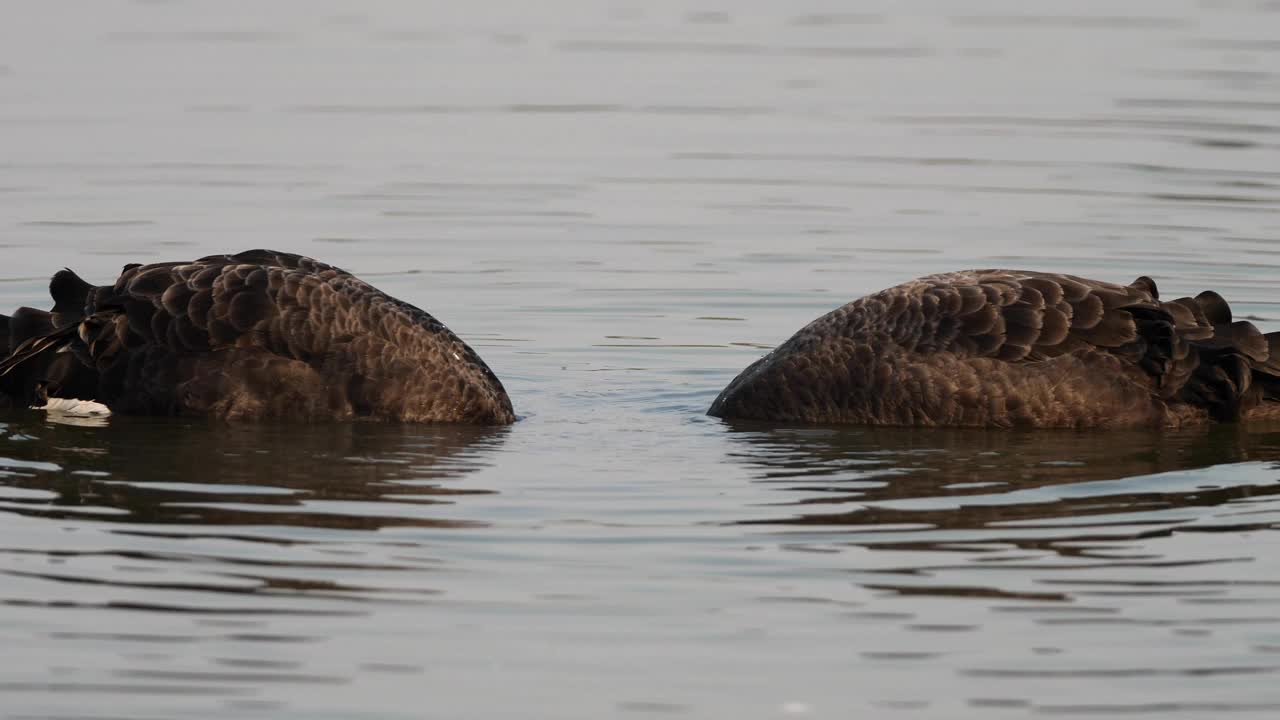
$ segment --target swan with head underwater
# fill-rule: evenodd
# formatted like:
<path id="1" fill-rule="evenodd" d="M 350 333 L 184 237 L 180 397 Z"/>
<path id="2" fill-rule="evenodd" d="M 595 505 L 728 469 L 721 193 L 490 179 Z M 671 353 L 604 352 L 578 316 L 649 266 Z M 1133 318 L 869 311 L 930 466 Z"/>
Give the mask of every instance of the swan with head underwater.
<path id="1" fill-rule="evenodd" d="M 193 261 L 127 265 L 112 286 L 92 286 L 67 269 L 51 278 L 52 313 L 22 307 L 11 317 L 0 316 L 0 349 L 8 352 L 0 364 L 0 396 L 19 406 L 58 406 L 61 398 L 94 399 L 116 413 L 201 416 L 232 420 L 284 419 L 306 421 L 360 419 L 493 425 L 514 422 L 512 403 L 498 378 L 470 347 L 430 314 L 382 292 L 345 271 L 300 255 L 253 249 L 239 254 L 213 255 Z"/>
<path id="2" fill-rule="evenodd" d="M 931 426 L 1083 428 L 1162 427 L 1259 419 L 1280 419 L 1280 333 L 1262 334 L 1248 321 L 1234 321 L 1228 303 L 1214 291 L 1162 302 L 1155 283 L 1145 276 L 1125 286 L 1060 274 L 996 269 L 945 273 L 919 278 L 851 302 L 813 321 L 769 354 L 746 368 L 717 397 L 707 413 L 723 418 L 797 423 Z"/>

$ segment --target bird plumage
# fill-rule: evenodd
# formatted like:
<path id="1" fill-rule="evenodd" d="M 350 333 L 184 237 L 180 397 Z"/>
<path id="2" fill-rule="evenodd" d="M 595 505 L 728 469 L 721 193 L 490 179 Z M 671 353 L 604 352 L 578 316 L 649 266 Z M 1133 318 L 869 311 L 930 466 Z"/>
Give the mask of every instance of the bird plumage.
<path id="1" fill-rule="evenodd" d="M 1262 335 L 1250 322 L 1234 321 L 1228 303 L 1211 290 L 1194 297 L 1161 302 L 1155 282 L 1143 276 L 1127 286 L 1060 274 L 1013 270 L 976 270 L 926 276 L 859 299 L 818 318 L 736 377 L 715 400 L 708 413 L 718 417 L 813 423 L 944 426 L 1107 427 L 1173 426 L 1212 420 L 1227 421 L 1280 413 L 1280 333 Z"/>
<path id="2" fill-rule="evenodd" d="M 112 286 L 91 286 L 69 270 L 58 271 L 49 285 L 55 303 L 51 313 L 25 308 L 0 325 L 9 355 L 0 362 L 0 390 L 22 405 L 40 404 L 49 397 L 77 397 L 101 401 L 119 413 L 198 415 L 229 419 L 288 419 L 303 420 L 365 418 L 406 421 L 504 424 L 514 421 L 511 403 L 499 380 L 473 350 L 430 314 L 388 295 L 343 270 L 302 256 L 263 249 L 208 257 L 193 261 L 127 265 Z"/>

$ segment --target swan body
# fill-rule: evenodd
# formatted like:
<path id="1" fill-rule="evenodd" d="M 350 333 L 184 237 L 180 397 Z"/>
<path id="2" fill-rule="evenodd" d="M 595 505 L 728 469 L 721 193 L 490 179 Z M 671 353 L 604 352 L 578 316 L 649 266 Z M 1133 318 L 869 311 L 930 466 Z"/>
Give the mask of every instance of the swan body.
<path id="1" fill-rule="evenodd" d="M 264 419 L 313 420 L 362 418 L 415 422 L 506 424 L 515 420 L 510 400 L 499 380 L 472 349 L 429 313 L 389 296 L 343 270 L 305 257 L 265 249 L 207 257 L 193 261 L 127 265 L 113 285 L 94 287 L 67 270 L 55 274 L 49 287 L 55 303 L 51 313 L 22 307 L 11 317 L 0 316 L 0 351 L 9 351 L 0 364 L 0 393 L 13 405 L 42 406 L 57 398 L 93 399 L 117 413 L 204 416 L 223 419 Z"/>
<path id="2" fill-rule="evenodd" d="M 1061 274 L 995 269 L 946 273 L 919 278 L 851 302 L 819 318 L 737 376 L 712 403 L 710 416 L 782 422 L 917 426 L 1026 427 L 1164 427 L 1280 416 L 1280 333 L 1262 334 L 1248 321 L 1233 321 L 1229 305 L 1215 292 L 1161 302 L 1155 282 L 1143 276 L 1127 286 Z"/>

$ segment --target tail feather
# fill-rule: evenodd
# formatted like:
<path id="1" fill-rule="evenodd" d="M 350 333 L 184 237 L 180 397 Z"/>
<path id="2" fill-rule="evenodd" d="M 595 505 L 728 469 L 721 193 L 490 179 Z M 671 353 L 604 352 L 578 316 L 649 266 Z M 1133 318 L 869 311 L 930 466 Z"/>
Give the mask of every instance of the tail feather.
<path id="1" fill-rule="evenodd" d="M 1249 321 L 1234 321 L 1229 303 L 1216 292 L 1205 291 L 1193 298 L 1182 298 L 1162 305 L 1167 308 L 1175 305 L 1170 314 L 1176 319 L 1178 340 L 1186 347 L 1186 358 L 1174 367 L 1178 400 L 1205 408 L 1214 419 L 1221 421 L 1235 421 L 1260 403 L 1280 400 L 1280 332 L 1263 334 Z"/>
<path id="2" fill-rule="evenodd" d="M 29 307 L 19 307 L 9 319 L 9 336 L 10 352 L 16 351 L 19 346 L 26 341 L 35 338 L 45 336 L 55 331 L 52 313 Z"/>
<path id="3" fill-rule="evenodd" d="M 1256 362 L 1265 363 L 1269 357 L 1269 348 L 1268 343 L 1254 325 L 1247 321 L 1240 321 L 1225 325 L 1215 325 L 1213 335 L 1193 343 L 1203 351 L 1222 351 L 1237 352 Z"/>
<path id="4" fill-rule="evenodd" d="M 1263 335 L 1263 339 L 1267 343 L 1268 349 L 1267 361 L 1255 364 L 1255 370 L 1261 373 L 1273 376 L 1280 380 L 1280 332 L 1274 332 Z"/>
<path id="5" fill-rule="evenodd" d="M 1200 365 L 1187 382 L 1183 392 L 1184 399 L 1192 404 L 1205 408 L 1213 419 L 1223 422 L 1238 421 L 1245 410 L 1249 409 L 1249 391 L 1252 385 L 1252 374 L 1247 360 L 1239 354 L 1225 353 L 1209 362 Z"/>
<path id="6" fill-rule="evenodd" d="M 1199 304 L 1194 299 L 1187 297 L 1183 297 L 1172 301 L 1160 303 L 1162 308 L 1169 313 L 1178 329 L 1179 336 L 1186 340 L 1199 340 L 1212 337 L 1213 333 L 1213 325 L 1205 315 Z"/>
<path id="7" fill-rule="evenodd" d="M 1159 301 L 1159 292 L 1156 284 L 1152 278 L 1144 275 L 1137 278 L 1128 286 L 1147 293 L 1153 301 Z"/>
<path id="8" fill-rule="evenodd" d="M 17 406 L 29 406 L 43 403 L 50 397 L 65 392 L 88 393 L 92 395 L 96 390 L 96 374 L 70 352 L 64 352 L 70 344 L 78 340 L 75 324 L 45 334 L 26 338 L 0 362 L 0 392 L 9 398 L 10 403 Z"/>
<path id="9" fill-rule="evenodd" d="M 42 335 L 28 338 L 22 341 L 7 357 L 0 361 L 0 377 L 10 375 L 30 361 L 41 356 L 56 354 L 77 337 L 76 326 L 70 326 Z"/>
<path id="10" fill-rule="evenodd" d="M 49 291 L 54 303 L 52 310 L 55 324 L 59 326 L 79 321 L 85 317 L 86 308 L 93 286 L 81 278 L 69 268 L 65 268 L 53 275 L 50 281 Z"/>
<path id="11" fill-rule="evenodd" d="M 10 316 L 5 318 L 4 327 L 6 357 L 0 360 L 0 392 L 10 400 L 7 404 L 22 406 L 30 405 L 38 396 L 36 385 L 43 373 L 43 367 L 23 366 L 30 359 L 40 353 L 32 351 L 32 346 L 52 330 L 51 316 L 47 312 L 27 307 L 21 307 Z"/>
<path id="12" fill-rule="evenodd" d="M 44 404 L 51 397 L 94 397 L 98 392 L 99 376 L 80 334 L 89 315 L 96 288 L 68 269 L 64 269 L 51 276 L 49 292 L 54 302 L 51 312 L 28 307 L 20 308 L 0 323 L 0 393 L 8 397 L 10 404 L 27 406 Z"/>
<path id="13" fill-rule="evenodd" d="M 1232 321 L 1232 312 L 1226 300 L 1216 292 L 1208 290 L 1197 295 L 1194 301 L 1200 308 L 1208 319 L 1214 326 L 1223 325 L 1230 325 Z"/>

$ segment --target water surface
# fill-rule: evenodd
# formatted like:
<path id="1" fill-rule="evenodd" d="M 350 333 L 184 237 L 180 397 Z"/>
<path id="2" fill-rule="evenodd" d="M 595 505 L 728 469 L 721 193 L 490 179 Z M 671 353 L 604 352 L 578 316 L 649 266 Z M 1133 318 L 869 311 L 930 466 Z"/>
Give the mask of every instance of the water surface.
<path id="1" fill-rule="evenodd" d="M 1280 707 L 1280 426 L 1170 433 L 1029 433 L 776 427 L 721 422 L 701 414 L 733 374 L 812 318 L 854 297 L 927 272 L 989 265 L 1048 269 L 1125 282 L 1148 273 L 1170 297 L 1214 287 L 1265 331 L 1280 329 L 1275 279 L 1280 259 L 1280 8 L 1267 2 L 1083 2 L 1061 7 L 1014 2 L 726 3 L 348 3 L 291 1 L 237 8 L 190 2 L 23 3 L 0 30 L 0 306 L 43 305 L 46 277 L 64 265 L 103 283 L 124 264 L 264 246 L 309 254 L 347 268 L 443 319 L 479 351 L 508 386 L 523 421 L 504 430 L 357 425 L 240 427 L 127 418 L 76 426 L 19 411 L 0 415 L 0 679 L 0 718 L 394 718 L 1218 716 L 1272 718 Z"/>

